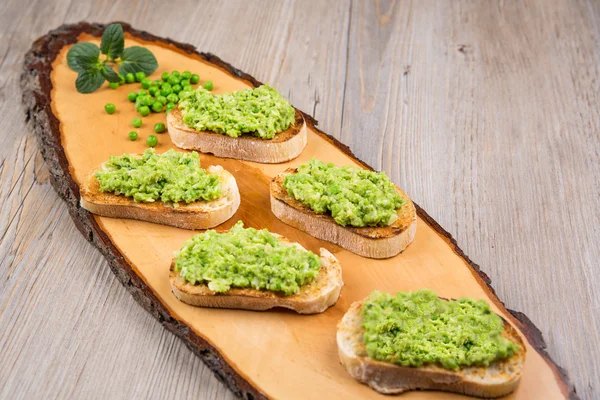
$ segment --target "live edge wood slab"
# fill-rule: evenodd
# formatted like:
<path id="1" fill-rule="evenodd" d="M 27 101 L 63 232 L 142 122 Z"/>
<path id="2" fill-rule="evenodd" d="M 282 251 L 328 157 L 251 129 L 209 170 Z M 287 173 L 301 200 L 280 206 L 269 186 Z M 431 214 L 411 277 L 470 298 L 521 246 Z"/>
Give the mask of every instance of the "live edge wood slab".
<path id="1" fill-rule="evenodd" d="M 555 364 L 546 352 L 541 333 L 524 314 L 506 309 L 495 293 L 488 276 L 464 254 L 449 234 L 417 204 L 418 226 L 415 242 L 399 256 L 385 260 L 364 259 L 328 243 L 317 240 L 278 221 L 269 211 L 268 183 L 277 173 L 313 157 L 342 164 L 370 167 L 354 157 L 350 149 L 316 128 L 317 121 L 304 113 L 309 129 L 308 146 L 299 158 L 285 164 L 265 165 L 200 155 L 203 165 L 221 164 L 236 176 L 242 197 L 240 209 L 233 218 L 216 229 L 224 230 L 240 219 L 247 225 L 280 233 L 314 251 L 323 246 L 333 252 L 342 263 L 345 286 L 336 306 L 317 316 L 302 316 L 283 311 L 255 312 L 193 308 L 178 301 L 170 292 L 168 276 L 172 253 L 195 232 L 136 221 L 96 217 L 79 207 L 79 183 L 90 170 L 113 154 L 143 152 L 145 139 L 155 122 L 164 121 L 164 113 L 145 118 L 139 141 L 130 142 L 126 137 L 135 110 L 125 98 L 131 87 L 125 86 L 113 91 L 105 87 L 90 95 L 77 94 L 74 85 L 76 74 L 68 69 L 65 58 L 69 46 L 78 41 L 98 41 L 106 25 L 84 23 L 64 25 L 37 40 L 26 55 L 21 82 L 26 113 L 35 131 L 41 151 L 51 173 L 53 187 L 66 202 L 73 220 L 83 235 L 102 252 L 113 271 L 139 303 L 197 354 L 234 393 L 243 398 L 383 398 L 379 394 L 351 379 L 338 361 L 334 327 L 352 302 L 363 298 L 375 288 L 389 292 L 430 288 L 443 297 L 469 297 L 486 299 L 494 309 L 518 329 L 526 341 L 527 359 L 520 388 L 509 398 L 578 398 L 564 370 Z M 193 46 L 157 37 L 122 23 L 128 45 L 139 44 L 149 47 L 157 57 L 160 67 L 156 74 L 175 69 L 193 71 L 214 82 L 216 93 L 260 85 L 255 79 L 210 54 L 198 52 Z M 461 398 L 457 395 L 437 392 L 411 392 L 402 396 L 408 398 Z M 166 134 L 160 136 L 157 151 L 161 152 L 173 147 Z M 107 101 L 116 104 L 118 112 L 109 116 L 102 110 Z"/>

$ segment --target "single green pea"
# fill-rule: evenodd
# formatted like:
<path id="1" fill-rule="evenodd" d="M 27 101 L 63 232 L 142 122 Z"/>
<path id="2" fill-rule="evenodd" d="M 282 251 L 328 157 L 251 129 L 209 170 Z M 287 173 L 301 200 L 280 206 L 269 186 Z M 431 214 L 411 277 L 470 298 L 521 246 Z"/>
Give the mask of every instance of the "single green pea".
<path id="1" fill-rule="evenodd" d="M 178 96 L 182 99 L 184 99 L 187 95 L 188 94 L 193 91 L 190 88 L 190 86 L 186 86 L 186 88 L 183 88 L 178 94 Z"/>
<path id="2" fill-rule="evenodd" d="M 155 135 L 151 135 L 147 138 L 146 142 L 149 147 L 154 147 L 158 144 L 158 140 L 156 136 Z"/>
<path id="3" fill-rule="evenodd" d="M 157 96 L 158 93 L 159 95 L 160 90 L 156 87 L 154 86 L 149 89 L 149 94 L 152 96 Z"/>
<path id="4" fill-rule="evenodd" d="M 115 113 L 116 109 L 115 105 L 111 103 L 107 103 L 104 108 L 105 108 L 105 110 L 108 114 L 112 114 Z"/>
<path id="5" fill-rule="evenodd" d="M 110 88 L 114 90 L 118 88 L 119 87 L 119 83 L 117 82 L 110 82 L 109 85 Z"/>
<path id="6" fill-rule="evenodd" d="M 141 116 L 143 117 L 148 116 L 150 112 L 150 108 L 148 106 L 144 105 L 140 107 L 138 111 Z"/>
<path id="7" fill-rule="evenodd" d="M 140 128 L 142 126 L 142 122 L 143 123 L 141 118 L 134 118 L 132 121 L 132 126 L 135 128 Z"/>
<path id="8" fill-rule="evenodd" d="M 177 84 L 175 84 L 174 86 L 173 84 L 172 91 L 175 93 L 179 93 L 182 89 L 181 85 Z"/>
<path id="9" fill-rule="evenodd" d="M 132 132 L 129 132 L 128 136 L 131 141 L 133 141 L 137 140 L 138 136 L 138 133 L 134 131 L 130 131 Z"/>
<path id="10" fill-rule="evenodd" d="M 154 126 L 154 132 L 158 133 L 162 133 L 165 132 L 166 128 L 164 123 L 156 123 Z"/>
<path id="11" fill-rule="evenodd" d="M 170 76 L 170 74 L 168 72 L 165 72 L 161 75 L 162 81 L 167 82 Z"/>
<path id="12" fill-rule="evenodd" d="M 135 78 L 137 82 L 141 82 L 146 76 L 145 72 L 141 71 L 135 73 Z"/>
<path id="13" fill-rule="evenodd" d="M 187 86 L 183 86 L 183 90 L 186 91 L 192 91 L 194 90 L 192 86 L 193 85 L 185 85 Z"/>
<path id="14" fill-rule="evenodd" d="M 152 86 L 155 86 L 160 87 L 161 83 L 162 85 L 162 80 L 158 79 L 157 79 L 152 82 Z"/>
<path id="15" fill-rule="evenodd" d="M 130 102 L 135 102 L 138 96 L 139 95 L 135 92 L 130 92 L 127 97 Z"/>
<path id="16" fill-rule="evenodd" d="M 213 82 L 209 80 L 205 82 L 204 87 L 206 90 L 211 91 L 213 88 Z"/>
<path id="17" fill-rule="evenodd" d="M 183 79 L 180 81 L 180 85 L 183 87 L 190 85 L 190 83 L 189 79 Z"/>
<path id="18" fill-rule="evenodd" d="M 164 105 L 168 102 L 166 97 L 161 95 L 160 95 L 156 97 L 156 101 L 157 101 L 163 104 Z"/>
<path id="19" fill-rule="evenodd" d="M 121 85 L 125 83 L 126 82 L 125 77 L 124 75 L 120 74 L 118 74 L 119 78 L 119 84 Z"/>
<path id="20" fill-rule="evenodd" d="M 163 96 L 168 96 L 173 93 L 171 87 L 168 87 L 166 88 L 161 89 L 160 94 Z"/>
<path id="21" fill-rule="evenodd" d="M 154 102 L 154 101 L 153 97 L 149 96 L 146 96 L 144 99 L 144 105 L 148 106 L 150 107 Z"/>
<path id="22" fill-rule="evenodd" d="M 153 112 L 158 112 L 162 111 L 163 105 L 163 104 L 157 101 L 156 101 L 152 104 L 151 108 Z"/>
<path id="23" fill-rule="evenodd" d="M 139 89 L 137 93 L 138 93 L 139 96 L 144 96 L 148 94 L 148 91 L 145 89 Z"/>
<path id="24" fill-rule="evenodd" d="M 172 86 L 176 85 L 180 83 L 180 78 L 176 76 L 171 76 L 168 81 Z"/>
<path id="25" fill-rule="evenodd" d="M 166 112 L 167 114 L 176 106 L 175 103 L 171 102 L 169 102 L 168 104 L 167 102 L 166 108 Z"/>
<path id="26" fill-rule="evenodd" d="M 145 89 L 149 89 L 152 83 L 152 81 L 150 79 L 146 78 L 144 78 L 141 83 L 142 87 Z"/>
<path id="27" fill-rule="evenodd" d="M 179 98 L 177 94 L 172 93 L 166 96 L 167 100 L 170 103 L 177 103 L 179 100 Z"/>
<path id="28" fill-rule="evenodd" d="M 175 70 L 173 71 L 172 71 L 171 75 L 176 77 L 180 77 L 181 75 L 179 71 Z"/>
<path id="29" fill-rule="evenodd" d="M 181 76 L 183 79 L 187 79 L 189 80 L 192 74 L 190 73 L 192 72 L 185 70 L 187 71 L 182 72 Z"/>
<path id="30" fill-rule="evenodd" d="M 163 82 L 161 85 L 161 89 L 170 88 L 168 89 L 172 88 L 172 85 L 171 84 L 167 82 Z"/>
<path id="31" fill-rule="evenodd" d="M 127 83 L 131 83 L 135 82 L 135 75 L 132 73 L 128 73 L 125 75 L 125 79 Z"/>
<path id="32" fill-rule="evenodd" d="M 189 79 L 191 84 L 195 84 L 199 83 L 200 79 L 199 75 L 197 74 L 192 74 L 190 78 Z"/>

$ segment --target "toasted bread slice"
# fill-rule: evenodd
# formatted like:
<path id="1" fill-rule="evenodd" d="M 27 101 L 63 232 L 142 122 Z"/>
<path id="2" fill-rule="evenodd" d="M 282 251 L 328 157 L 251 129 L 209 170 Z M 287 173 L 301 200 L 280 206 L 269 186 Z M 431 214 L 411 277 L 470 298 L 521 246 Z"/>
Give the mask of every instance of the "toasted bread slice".
<path id="1" fill-rule="evenodd" d="M 515 390 L 519 383 L 522 373 L 526 351 L 525 346 L 517 332 L 508 322 L 504 321 L 504 329 L 503 336 L 520 345 L 520 350 L 507 359 L 495 362 L 487 367 L 468 367 L 456 371 L 445 369 L 436 365 L 430 365 L 422 367 L 404 367 L 372 359 L 367 354 L 364 342 L 361 311 L 363 302 L 354 302 L 337 326 L 337 341 L 339 357 L 342 365 L 346 368 L 352 377 L 383 394 L 397 394 L 412 390 L 435 390 L 453 392 L 477 397 L 494 398 L 505 395 Z"/>
<path id="2" fill-rule="evenodd" d="M 293 125 L 285 131 L 279 133 L 272 139 L 263 139 L 247 134 L 235 138 L 208 131 L 197 131 L 184 124 L 181 110 L 177 107 L 170 111 L 167 116 L 168 131 L 172 141 L 176 146 L 184 149 L 195 150 L 205 153 L 211 153 L 218 157 L 238 159 L 263 163 L 281 163 L 296 158 L 303 150 L 307 143 L 306 125 L 302 114 L 296 109 L 295 120 Z"/>
<path id="3" fill-rule="evenodd" d="M 296 173 L 295 169 L 290 168 L 275 177 L 270 185 L 271 211 L 282 221 L 313 236 L 333 243 L 361 256 L 378 259 L 392 257 L 404 250 L 413 240 L 416 233 L 416 211 L 413 203 L 403 191 L 396 186 L 397 193 L 407 202 L 397 212 L 398 218 L 393 224 L 385 227 L 346 227 L 339 225 L 329 214 L 316 214 L 307 206 L 291 197 L 282 185 L 286 175 Z"/>
<path id="4" fill-rule="evenodd" d="M 137 202 L 126 196 L 100 192 L 99 183 L 92 172 L 80 187 L 81 198 L 80 203 L 83 208 L 95 214 L 106 217 L 132 219 L 145 221 L 187 229 L 206 229 L 214 227 L 226 221 L 234 215 L 240 204 L 240 195 L 235 178 L 220 166 L 211 166 L 207 168 L 208 173 L 219 174 L 223 196 L 213 201 L 199 201 L 187 204 L 183 203 L 175 207 L 171 204 L 160 201 L 145 203 Z"/>
<path id="5" fill-rule="evenodd" d="M 173 293 L 180 300 L 188 304 L 201 307 L 227 308 L 262 311 L 277 307 L 287 308 L 302 314 L 310 314 L 321 313 L 336 303 L 343 285 L 341 267 L 339 262 L 327 249 L 321 248 L 320 252 L 321 268 L 317 277 L 310 283 L 302 287 L 299 293 L 287 296 L 272 291 L 243 288 L 232 288 L 224 293 L 216 293 L 210 290 L 206 284 L 191 284 L 184 280 L 175 269 L 175 262 L 171 263 L 170 276 L 170 281 Z M 301 246 L 295 243 L 291 245 Z"/>

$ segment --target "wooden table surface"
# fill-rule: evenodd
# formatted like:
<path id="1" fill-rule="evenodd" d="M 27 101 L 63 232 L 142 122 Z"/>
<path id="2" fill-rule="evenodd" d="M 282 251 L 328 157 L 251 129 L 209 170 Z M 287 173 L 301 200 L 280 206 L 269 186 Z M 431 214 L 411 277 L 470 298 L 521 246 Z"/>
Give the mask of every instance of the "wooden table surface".
<path id="1" fill-rule="evenodd" d="M 551 356 L 568 372 L 582 398 L 600 398 L 600 245 L 600 3 L 593 0 L 465 1 L 267 1 L 179 2 L 3 0 L 0 4 L 0 114 L 2 133 L 0 156 L 0 398 L 232 398 L 231 394 L 184 345 L 145 312 L 116 280 L 102 256 L 81 236 L 49 182 L 50 178 L 20 104 L 19 78 L 24 54 L 37 37 L 66 22 L 124 20 L 135 27 L 193 45 L 217 55 L 260 80 L 273 84 L 298 107 L 319 119 L 321 128 L 350 146 L 359 158 L 386 172 L 455 237 L 465 252 L 490 275 L 498 295 L 509 308 L 524 311 L 543 332 Z"/>

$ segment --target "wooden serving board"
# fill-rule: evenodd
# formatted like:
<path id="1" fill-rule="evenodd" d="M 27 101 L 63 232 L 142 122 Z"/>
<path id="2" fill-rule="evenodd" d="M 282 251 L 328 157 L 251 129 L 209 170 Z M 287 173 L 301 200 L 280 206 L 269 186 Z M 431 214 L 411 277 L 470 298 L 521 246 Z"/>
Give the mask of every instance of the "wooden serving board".
<path id="1" fill-rule="evenodd" d="M 527 356 L 521 385 L 510 398 L 520 399 L 577 397 L 565 374 L 547 355 L 541 334 L 526 316 L 506 309 L 491 288 L 489 278 L 460 250 L 451 236 L 418 206 L 418 227 L 415 241 L 401 254 L 388 260 L 374 260 L 363 258 L 283 224 L 270 213 L 268 183 L 280 171 L 314 157 L 339 164 L 369 167 L 354 157 L 348 148 L 317 129 L 315 120 L 305 114 L 309 130 L 307 147 L 299 158 L 285 164 L 265 165 L 200 155 L 203 166 L 221 164 L 236 177 L 242 198 L 240 209 L 233 218 L 216 229 L 227 229 L 240 219 L 248 226 L 270 229 L 316 252 L 320 246 L 329 249 L 341 261 L 345 285 L 338 303 L 321 315 L 305 316 L 279 310 L 260 312 L 195 308 L 178 301 L 171 292 L 168 280 L 170 263 L 175 250 L 196 232 L 143 222 L 96 217 L 79 207 L 79 185 L 85 175 L 111 155 L 142 152 L 146 148 L 145 140 L 155 122 L 165 121 L 165 113 L 145 117 L 139 140 L 132 142 L 127 139 L 131 121 L 136 115 L 133 105 L 125 99 L 134 86 L 126 85 L 114 91 L 105 87 L 90 95 L 77 94 L 74 83 L 77 75 L 66 66 L 66 52 L 77 40 L 98 42 L 105 25 L 80 24 L 61 27 L 36 41 L 25 58 L 25 69 L 21 79 L 25 108 L 37 135 L 42 153 L 51 171 L 53 186 L 64 199 L 79 230 L 105 255 L 111 268 L 136 299 L 168 329 L 179 337 L 238 395 L 248 398 L 308 399 L 312 398 L 351 399 L 385 397 L 352 379 L 338 361 L 335 338 L 336 324 L 352 302 L 362 299 L 375 289 L 391 292 L 429 288 L 445 298 L 470 297 L 485 300 L 522 333 L 527 347 Z M 190 70 L 214 82 L 214 92 L 221 93 L 259 85 L 256 80 L 210 54 L 198 53 L 194 47 L 159 38 L 124 24 L 127 46 L 138 44 L 148 47 L 156 56 L 160 66 L 153 76 L 172 70 Z M 402 396 L 407 399 L 430 398 L 450 399 L 462 396 L 437 392 L 410 392 Z M 162 134 L 156 150 L 162 152 L 173 147 L 167 134 Z M 103 107 L 109 101 L 118 107 L 114 115 L 105 114 Z"/>

